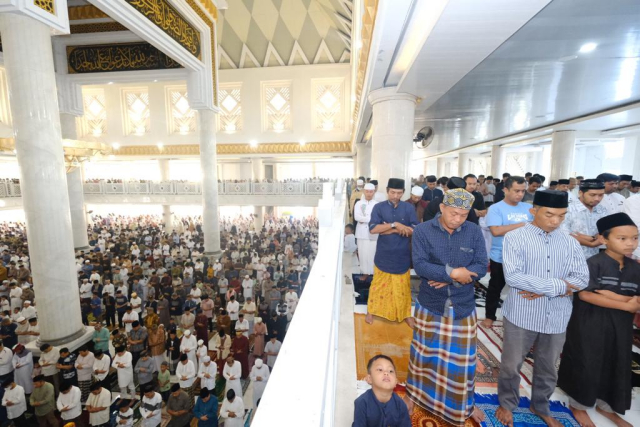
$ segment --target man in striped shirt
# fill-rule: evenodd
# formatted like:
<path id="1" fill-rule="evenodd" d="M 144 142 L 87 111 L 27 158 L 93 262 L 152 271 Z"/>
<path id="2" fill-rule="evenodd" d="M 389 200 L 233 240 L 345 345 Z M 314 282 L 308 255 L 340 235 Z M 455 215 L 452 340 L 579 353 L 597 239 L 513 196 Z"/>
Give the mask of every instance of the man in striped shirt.
<path id="1" fill-rule="evenodd" d="M 588 287 L 589 273 L 581 247 L 577 241 L 559 228 L 567 212 L 568 196 L 565 192 L 547 190 L 536 192 L 531 212 L 534 217 L 533 222 L 506 234 L 503 245 L 503 265 L 506 284 L 511 287 L 502 309 L 504 320 L 504 346 L 498 383 L 498 393 L 500 405 L 495 417 L 505 425 L 513 427 L 513 411 L 519 404 L 520 368 L 531 347 L 535 344 L 531 411 L 542 418 L 548 426 L 561 427 L 560 423 L 550 415 L 549 400 L 556 387 L 557 377 L 556 363 L 565 342 L 566 330 L 572 310 L 572 293 Z"/>

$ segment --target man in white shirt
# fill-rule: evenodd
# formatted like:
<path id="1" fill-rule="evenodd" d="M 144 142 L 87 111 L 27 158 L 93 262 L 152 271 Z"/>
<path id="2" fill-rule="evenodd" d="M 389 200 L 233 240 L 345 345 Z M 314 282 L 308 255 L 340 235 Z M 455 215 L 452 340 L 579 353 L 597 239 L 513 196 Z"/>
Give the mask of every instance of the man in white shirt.
<path id="1" fill-rule="evenodd" d="M 60 388 L 60 393 L 57 400 L 57 408 L 60 414 L 64 424 L 73 423 L 80 425 L 80 417 L 82 412 L 81 397 L 81 391 L 79 388 L 68 383 L 63 383 Z"/>
<path id="2" fill-rule="evenodd" d="M 231 296 L 229 301 L 227 304 L 226 309 L 229 315 L 231 322 L 231 329 L 235 331 L 235 324 L 238 319 L 239 311 L 239 303 L 235 300 L 235 296 Z"/>
<path id="3" fill-rule="evenodd" d="M 187 356 L 189 360 L 194 364 L 194 370 L 197 363 L 196 353 L 197 345 L 197 341 L 196 337 L 192 334 L 190 330 L 185 330 L 180 345 L 180 352 Z"/>
<path id="4" fill-rule="evenodd" d="M 232 388 L 226 392 L 226 398 L 223 402 L 220 412 L 220 416 L 224 419 L 224 427 L 244 427 L 244 415 L 245 411 L 242 396 L 237 394 Z"/>
<path id="5" fill-rule="evenodd" d="M 92 286 L 88 279 L 83 279 L 83 282 L 80 287 L 80 296 L 81 300 L 85 299 L 90 299 L 92 296 Z"/>
<path id="6" fill-rule="evenodd" d="M 132 358 L 132 354 L 126 350 L 124 346 L 115 349 L 116 353 L 111 366 L 117 369 L 118 384 L 123 397 L 133 398 L 135 395 L 135 387 L 133 375 Z M 130 394 L 126 393 L 130 390 Z"/>
<path id="7" fill-rule="evenodd" d="M 369 183 L 364 186 L 364 194 L 361 200 L 356 203 L 354 210 L 354 218 L 357 223 L 355 237 L 357 240 L 358 254 L 360 265 L 360 271 L 364 276 L 362 280 L 366 280 L 366 278 L 374 273 L 374 260 L 376 249 L 378 234 L 371 234 L 369 231 L 369 223 L 371 219 L 371 213 L 374 206 L 378 203 L 374 198 L 375 188 L 373 184 Z"/>
<path id="8" fill-rule="evenodd" d="M 107 293 L 110 295 L 108 296 L 114 297 L 115 293 L 115 288 L 114 286 L 109 279 L 105 279 L 105 283 L 103 287 L 103 293 Z"/>
<path id="9" fill-rule="evenodd" d="M 245 319 L 244 318 L 244 314 L 240 312 L 239 317 L 239 318 L 235 325 L 235 331 L 237 332 L 241 332 L 245 337 L 249 338 L 249 322 Z"/>
<path id="10" fill-rule="evenodd" d="M 261 398 L 263 394 L 265 388 L 270 375 L 269 369 L 267 365 L 263 363 L 263 360 L 259 358 L 255 360 L 255 363 L 251 370 L 250 374 L 250 378 L 253 383 L 253 401 L 254 409 L 257 408 L 258 402 Z"/>
<path id="11" fill-rule="evenodd" d="M 244 315 L 245 320 L 247 320 L 249 324 L 249 331 L 253 331 L 254 322 L 255 316 L 257 312 L 257 308 L 255 303 L 252 298 L 247 297 L 242 312 Z"/>
<path id="12" fill-rule="evenodd" d="M 137 312 L 133 311 L 132 306 L 128 304 L 126 313 L 123 316 L 123 322 L 125 326 L 125 331 L 128 335 L 130 333 L 133 327 L 132 328 L 132 323 L 140 320 Z"/>
<path id="13" fill-rule="evenodd" d="M 253 298 L 254 282 L 252 279 L 251 280 L 249 275 L 245 275 L 245 277 L 242 283 L 243 293 L 245 300 L 248 298 Z"/>
<path id="14" fill-rule="evenodd" d="M 623 211 L 622 210 L 622 206 L 625 201 L 625 197 L 615 192 L 617 189 L 619 180 L 620 180 L 618 175 L 607 173 L 603 173 L 597 176 L 597 179 L 603 181 L 605 185 L 605 195 L 601 203 L 606 208 L 609 215 Z"/>
<path id="15" fill-rule="evenodd" d="M 181 389 L 188 394 L 191 399 L 193 405 L 193 384 L 197 375 L 195 365 L 187 356 L 185 353 L 180 356 L 180 361 L 176 368 L 176 376 L 179 382 Z"/>
<path id="16" fill-rule="evenodd" d="M 266 343 L 265 348 L 265 353 L 268 357 L 267 358 L 267 363 L 270 369 L 273 369 L 278 355 L 281 348 L 282 344 L 281 342 L 277 340 L 277 336 L 272 334 L 270 340 Z"/>
<path id="17" fill-rule="evenodd" d="M 89 419 L 90 425 L 94 427 L 103 426 L 110 422 L 110 413 L 109 413 L 111 402 L 111 393 L 108 389 L 103 387 L 101 383 L 94 383 L 91 387 L 89 396 L 86 403 L 86 409 L 89 414 Z"/>
<path id="18" fill-rule="evenodd" d="M 16 285 L 18 284 L 16 283 L 11 283 L 10 299 L 11 301 L 11 309 L 13 310 L 16 308 L 21 309 L 23 303 L 21 298 L 22 294 L 22 289 Z"/>
<path id="19" fill-rule="evenodd" d="M 41 355 L 39 361 L 41 368 L 42 375 L 45 375 L 45 381 L 53 383 L 56 394 L 59 392 L 59 378 L 58 374 L 59 370 L 56 365 L 60 357 L 60 353 L 58 348 L 54 347 L 46 343 L 40 346 Z M 0 377 L 2 373 L 1 365 L 2 357 L 2 352 L 0 352 Z"/>
<path id="20" fill-rule="evenodd" d="M 226 381 L 225 391 L 226 393 L 230 390 L 234 390 L 237 396 L 242 396 L 242 388 L 241 384 L 240 379 L 242 373 L 241 362 L 234 360 L 233 356 L 228 356 L 225 364 L 223 370 L 223 376 Z"/>
<path id="21" fill-rule="evenodd" d="M 93 373 L 95 379 L 97 383 L 102 383 L 105 379 L 109 372 L 111 364 L 111 360 L 108 355 L 104 354 L 102 350 L 96 350 L 94 354 Z"/>
<path id="22" fill-rule="evenodd" d="M 209 356 L 204 356 L 201 361 L 198 372 L 198 376 L 200 379 L 200 384 L 201 388 L 205 388 L 210 391 L 214 391 L 215 387 L 217 367 L 211 360 Z"/>
<path id="23" fill-rule="evenodd" d="M 137 313 L 138 319 L 135 320 L 139 320 L 141 316 L 142 310 L 142 300 L 140 297 L 136 292 L 132 292 L 130 302 L 130 304 L 134 312 Z"/>
<path id="24" fill-rule="evenodd" d="M 286 302 L 289 309 L 292 313 L 295 312 L 299 299 L 298 295 L 293 288 L 290 287 L 286 293 L 285 296 L 285 302 Z"/>
<path id="25" fill-rule="evenodd" d="M 2 383 L 2 387 L 5 389 L 1 404 L 6 407 L 7 414 L 7 418 L 12 421 L 13 425 L 18 426 L 22 426 L 27 425 L 24 415 L 27 408 L 24 389 L 18 385 L 11 379 L 7 379 Z"/>
<path id="26" fill-rule="evenodd" d="M 10 374 L 14 371 L 13 362 L 12 364 L 13 356 L 13 352 L 8 348 L 3 346 L 1 339 L 0 342 L 0 382 L 10 378 L 13 379 L 13 375 Z"/>
<path id="27" fill-rule="evenodd" d="M 623 205 L 623 212 L 629 215 L 629 216 L 640 229 L 640 193 L 637 194 L 633 194 L 628 198 L 625 201 Z M 636 260 L 640 259 L 640 246 L 634 251 L 633 256 Z"/>
<path id="28" fill-rule="evenodd" d="M 154 386 L 150 384 L 145 387 L 144 394 L 140 408 L 140 413 L 142 417 L 142 427 L 157 427 L 162 422 L 161 414 L 162 402 L 162 398 L 160 394 L 154 391 Z"/>
<path id="29" fill-rule="evenodd" d="M 77 374 L 78 384 L 82 392 L 81 400 L 84 404 L 89 396 L 91 389 L 93 366 L 95 358 L 93 354 L 89 351 L 87 347 L 80 347 L 79 354 L 75 362 L 75 366 Z"/>

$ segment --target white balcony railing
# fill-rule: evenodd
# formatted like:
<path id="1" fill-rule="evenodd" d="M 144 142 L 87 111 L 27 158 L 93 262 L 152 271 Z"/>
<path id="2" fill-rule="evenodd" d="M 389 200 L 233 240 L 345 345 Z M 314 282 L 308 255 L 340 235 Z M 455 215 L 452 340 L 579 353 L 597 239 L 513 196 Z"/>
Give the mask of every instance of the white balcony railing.
<path id="1" fill-rule="evenodd" d="M 272 427 L 276 424 L 280 427 L 329 427 L 334 426 L 338 364 L 344 362 L 338 360 L 338 338 L 342 284 L 342 263 L 346 200 L 342 181 L 339 179 L 334 196 L 332 183 L 323 183 L 323 197 L 318 204 L 319 232 L 319 248 L 317 256 L 294 316 L 288 328 L 286 337 L 252 423 L 252 427 Z M 291 390 L 305 391 L 291 394 Z M 288 398 L 282 399 L 285 394 Z"/>
<path id="2" fill-rule="evenodd" d="M 84 182 L 83 187 L 83 193 L 90 195 L 111 195 L 120 194 L 143 195 L 202 195 L 202 183 L 177 181 L 154 182 L 150 181 L 142 182 L 109 182 L 105 180 L 91 182 Z M 222 195 L 281 195 L 285 196 L 314 195 L 319 196 L 323 194 L 323 182 L 249 182 L 218 182 L 218 193 Z M 0 198 L 21 197 L 20 184 L 2 181 L 0 185 Z M 329 183 L 335 186 L 335 181 Z"/>

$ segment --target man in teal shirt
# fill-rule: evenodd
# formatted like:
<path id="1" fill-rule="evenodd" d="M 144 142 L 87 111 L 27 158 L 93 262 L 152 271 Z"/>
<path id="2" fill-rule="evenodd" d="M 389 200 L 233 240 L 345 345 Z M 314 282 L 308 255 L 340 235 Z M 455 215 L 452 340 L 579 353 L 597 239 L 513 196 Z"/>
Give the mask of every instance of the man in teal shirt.
<path id="1" fill-rule="evenodd" d="M 102 352 L 110 357 L 109 348 L 109 342 L 110 334 L 108 329 L 103 327 L 101 323 L 96 323 L 92 338 L 94 345 L 94 350 L 102 350 Z"/>
<path id="2" fill-rule="evenodd" d="M 218 399 L 213 395 L 211 395 L 209 390 L 205 388 L 201 388 L 200 397 L 196 403 L 193 410 L 194 417 L 198 420 L 198 427 L 218 427 L 218 418 L 217 414 L 218 408 Z"/>

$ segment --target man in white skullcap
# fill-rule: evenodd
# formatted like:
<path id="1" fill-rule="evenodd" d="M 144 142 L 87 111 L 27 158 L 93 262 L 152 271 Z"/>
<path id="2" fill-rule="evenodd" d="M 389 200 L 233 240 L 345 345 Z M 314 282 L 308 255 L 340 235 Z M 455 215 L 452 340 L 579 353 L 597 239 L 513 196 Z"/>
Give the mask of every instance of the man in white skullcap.
<path id="1" fill-rule="evenodd" d="M 211 358 L 207 355 L 202 358 L 201 363 L 198 370 L 198 376 L 200 379 L 200 384 L 201 388 L 205 388 L 211 391 L 215 390 L 215 384 L 217 368 L 217 364 L 211 363 Z"/>
<path id="2" fill-rule="evenodd" d="M 34 317 L 36 317 L 36 308 L 31 305 L 31 301 L 27 300 L 25 300 L 23 304 L 23 308 L 21 312 L 21 315 L 25 317 L 26 319 L 30 319 Z"/>
<path id="3" fill-rule="evenodd" d="M 422 197 L 424 193 L 424 188 L 417 186 L 412 187 L 410 198 L 406 201 L 414 206 L 419 223 L 423 221 L 424 210 L 429 202 L 422 200 Z"/>
<path id="4" fill-rule="evenodd" d="M 352 223 L 354 218 L 353 215 L 354 209 L 356 202 L 360 200 L 363 194 L 363 190 L 364 182 L 361 178 L 356 181 L 356 188 L 352 192 L 349 203 L 349 222 Z"/>
<path id="5" fill-rule="evenodd" d="M 263 360 L 258 358 L 255 363 L 251 370 L 250 374 L 250 378 L 253 383 L 253 403 L 254 409 L 258 407 L 258 402 L 261 398 L 266 387 L 268 379 L 270 374 L 268 366 L 263 363 Z"/>
<path id="6" fill-rule="evenodd" d="M 378 235 L 369 233 L 369 224 L 371 217 L 371 213 L 377 202 L 374 198 L 375 190 L 374 184 L 368 183 L 364 186 L 364 196 L 356 203 L 354 211 L 354 218 L 357 223 L 355 236 L 357 240 L 359 262 L 362 275 L 362 280 L 366 280 L 368 276 L 374 274 L 374 260 Z"/>
<path id="7" fill-rule="evenodd" d="M 189 360 L 193 362 L 194 368 L 197 366 L 197 360 L 196 356 L 197 342 L 196 337 L 188 329 L 184 331 L 184 334 L 181 340 L 180 348 L 180 352 L 187 355 Z"/>

